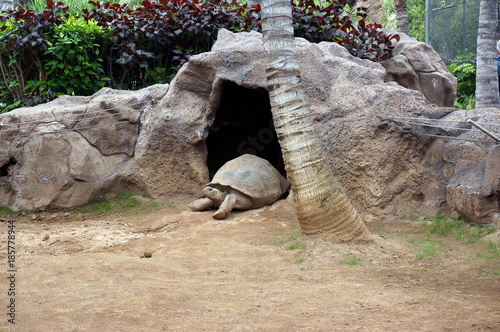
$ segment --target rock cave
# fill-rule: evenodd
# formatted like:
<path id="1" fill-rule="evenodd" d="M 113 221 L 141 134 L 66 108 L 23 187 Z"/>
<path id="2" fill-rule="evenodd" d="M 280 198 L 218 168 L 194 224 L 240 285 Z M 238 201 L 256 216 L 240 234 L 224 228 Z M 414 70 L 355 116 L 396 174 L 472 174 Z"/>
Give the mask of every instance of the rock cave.
<path id="1" fill-rule="evenodd" d="M 267 160 L 285 176 L 281 151 L 273 125 L 265 73 L 265 56 L 262 50 L 262 37 L 258 32 L 234 33 L 222 29 L 211 51 L 191 57 L 169 84 L 161 84 L 135 91 L 104 89 L 91 96 L 62 96 L 50 103 L 15 110 L 0 116 L 4 127 L 21 122 L 38 123 L 29 131 L 24 127 L 9 131 L 0 130 L 4 144 L 0 145 L 0 201 L 9 208 L 30 210 L 75 207 L 126 189 L 157 199 L 187 201 L 199 196 L 202 188 L 224 163 L 242 154 L 251 153 Z M 395 47 L 394 61 L 381 64 L 352 57 L 343 47 L 333 43 L 314 44 L 297 38 L 297 50 L 306 98 L 310 102 L 313 121 L 328 165 L 364 220 L 373 221 L 411 211 L 423 213 L 450 213 L 478 223 L 498 223 L 498 175 L 499 146 L 484 141 L 483 134 L 464 125 L 452 129 L 447 123 L 451 121 L 460 123 L 469 118 L 486 123 L 495 123 L 496 110 L 456 110 L 436 101 L 435 96 L 454 95 L 447 87 L 456 85 L 456 79 L 447 71 L 439 56 L 413 39 L 404 36 Z M 97 113 L 110 114 L 95 123 L 101 126 L 120 124 L 114 131 L 85 131 L 65 130 Z M 432 128 L 401 120 L 409 118 L 443 122 L 446 138 L 436 138 Z M 415 89 L 405 88 L 398 77 L 422 77 Z M 422 83 L 435 81 L 441 82 L 432 91 L 434 95 L 426 95 Z M 123 130 L 124 121 L 139 128 L 133 134 Z M 115 148 L 113 154 L 103 153 L 111 142 Z M 123 137 L 130 139 L 132 144 L 122 145 Z M 55 127 L 62 129 L 57 133 L 51 133 Z M 110 105 L 119 115 L 109 111 Z M 28 136 L 32 132 L 45 135 Z M 66 121 L 70 114 L 75 120 Z"/>
<path id="2" fill-rule="evenodd" d="M 271 107 L 267 90 L 260 88 L 252 89 L 244 87 L 230 81 L 223 82 L 218 109 L 215 113 L 215 118 L 206 140 L 207 150 L 207 164 L 210 180 L 217 170 L 226 162 L 246 153 L 253 154 L 269 161 L 281 174 L 286 175 L 280 148 L 272 119 Z"/>
<path id="3" fill-rule="evenodd" d="M 14 158 L 10 158 L 8 162 L 1 166 L 0 167 L 0 178 L 8 176 L 9 170 L 10 167 L 15 165 L 17 162 Z"/>

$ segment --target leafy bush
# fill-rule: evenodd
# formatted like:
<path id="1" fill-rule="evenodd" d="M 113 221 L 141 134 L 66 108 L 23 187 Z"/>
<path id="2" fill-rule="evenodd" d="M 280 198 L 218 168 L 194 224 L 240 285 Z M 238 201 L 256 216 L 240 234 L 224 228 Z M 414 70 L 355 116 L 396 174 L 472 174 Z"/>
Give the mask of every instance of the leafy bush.
<path id="1" fill-rule="evenodd" d="M 20 10 L 4 12 L 0 17 L 0 69 L 2 84 L 7 90 L 2 89 L 0 105 L 5 110 L 32 103 L 36 104 L 43 101 L 27 94 L 25 88 L 28 80 L 36 78 L 44 81 L 46 77 L 42 64 L 43 50 L 49 37 L 53 34 L 54 27 L 62 23 L 69 17 L 66 13 L 68 9 L 62 2 L 54 4 L 51 0 L 47 0 L 47 6 L 45 10 L 39 13 L 29 10 Z"/>
<path id="2" fill-rule="evenodd" d="M 69 17 L 66 21 L 54 27 L 53 34 L 50 39 L 46 41 L 46 48 L 42 61 L 42 66 L 45 72 L 45 80 L 36 79 L 27 82 L 25 89 L 32 95 L 37 95 L 44 99 L 49 100 L 60 95 L 66 94 L 89 95 L 105 85 L 109 78 L 105 77 L 100 50 L 100 45 L 104 44 L 109 37 L 107 32 L 93 20 L 85 20 L 81 18 Z"/>
<path id="3" fill-rule="evenodd" d="M 475 55 L 465 57 L 461 56 L 454 60 L 454 62 L 446 68 L 456 77 L 458 81 L 457 90 L 457 96 L 456 98 L 455 107 L 465 109 L 473 109 L 475 106 L 476 73 L 476 65 L 472 59 Z"/>
<path id="4" fill-rule="evenodd" d="M 111 77 L 110 87 L 124 89 L 136 89 L 156 83 L 168 81 L 176 72 L 179 67 L 192 55 L 208 51 L 216 40 L 217 32 L 220 28 L 224 28 L 235 31 L 249 30 L 256 27 L 257 13 L 247 15 L 245 6 L 234 0 L 229 3 L 222 1 L 201 2 L 196 0 L 162 0 L 157 3 L 146 0 L 136 9 L 131 9 L 126 5 L 89 1 L 95 8 L 88 10 L 83 10 L 83 17 L 96 20 L 100 26 L 106 27 L 111 33 L 112 43 L 106 46 L 104 52 L 108 54 L 107 71 Z"/>
<path id="5" fill-rule="evenodd" d="M 7 109 L 43 102 L 63 94 L 89 95 L 105 85 L 120 89 L 138 89 L 152 84 L 168 82 L 182 65 L 194 54 L 209 51 L 215 41 L 219 28 L 225 28 L 235 32 L 260 29 L 259 17 L 260 5 L 247 11 L 247 5 L 239 0 L 222 1 L 178 0 L 143 1 L 133 8 L 125 4 L 93 1 L 89 1 L 90 8 L 81 9 L 81 15 L 71 16 L 65 3 L 47 0 L 47 6 L 40 12 L 24 9 L 0 13 L 0 96 L 1 108 Z M 380 24 L 365 24 L 365 8 L 353 9 L 354 0 L 323 1 L 305 0 L 296 0 L 293 12 L 293 19 L 296 35 L 314 42 L 335 41 L 344 46 L 352 55 L 375 61 L 387 58 L 392 50 L 390 39 L 399 37 L 383 34 Z"/>
<path id="6" fill-rule="evenodd" d="M 310 0 L 296 0 L 292 13 L 295 36 L 304 38 L 312 42 L 330 41 L 334 41 L 345 47 L 351 54 L 357 57 L 374 61 L 384 60 L 390 56 L 393 48 L 390 40 L 393 38 L 399 40 L 399 35 L 387 35 L 381 30 L 382 26 L 378 24 L 367 24 L 364 19 L 366 18 L 366 7 L 352 8 L 355 3 L 355 0 L 340 0 L 329 2 Z"/>

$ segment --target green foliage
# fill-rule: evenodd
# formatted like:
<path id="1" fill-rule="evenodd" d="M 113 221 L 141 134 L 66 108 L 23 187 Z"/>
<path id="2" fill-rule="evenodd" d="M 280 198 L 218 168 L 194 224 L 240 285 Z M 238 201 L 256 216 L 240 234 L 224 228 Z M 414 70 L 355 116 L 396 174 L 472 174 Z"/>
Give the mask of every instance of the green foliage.
<path id="1" fill-rule="evenodd" d="M 425 0 L 406 0 L 407 5 L 408 17 L 409 22 L 410 34 L 419 41 L 424 42 L 425 40 Z"/>
<path id="2" fill-rule="evenodd" d="M 381 6 L 380 17 L 380 22 L 383 27 L 389 29 L 397 31 L 397 23 L 395 10 L 395 6 L 393 0 L 384 0 Z"/>
<path id="3" fill-rule="evenodd" d="M 71 16 L 64 22 L 54 27 L 52 34 L 46 42 L 47 47 L 42 62 L 42 66 L 45 72 L 46 80 L 32 80 L 27 82 L 25 89 L 32 95 L 37 95 L 47 100 L 66 94 L 89 95 L 94 93 L 105 85 L 109 78 L 104 77 L 103 61 L 100 52 L 100 45 L 109 38 L 108 33 L 92 19 L 88 20 Z"/>
<path id="4" fill-rule="evenodd" d="M 69 0 L 65 3 L 51 0 L 33 0 L 23 9 L 0 13 L 0 104 L 2 112 L 24 105 L 32 105 L 47 101 L 63 94 L 89 95 L 95 92 L 105 85 L 116 89 L 139 89 L 153 84 L 169 82 L 181 66 L 193 55 L 210 50 L 216 39 L 218 30 L 222 28 L 237 32 L 260 29 L 259 5 L 247 10 L 246 0 L 209 1 L 203 0 L 176 0 L 142 1 L 134 0 L 132 4 L 77 0 Z M 386 35 L 378 24 L 367 24 L 364 20 L 366 14 L 363 8 L 353 8 L 354 0 L 321 1 L 317 0 L 296 0 L 293 12 L 293 24 L 297 35 L 314 42 L 335 41 L 342 45 L 352 54 L 359 57 L 378 61 L 389 56 L 392 50 L 391 39 L 399 36 Z"/>
<path id="5" fill-rule="evenodd" d="M 424 42 L 425 40 L 425 0 L 407 0 L 406 3 L 407 7 L 408 19 L 409 27 L 411 36 L 415 38 L 419 41 Z M 380 17 L 380 22 L 384 28 L 395 30 L 397 30 L 396 15 L 395 8 L 393 0 L 386 0 L 382 3 Z"/>
<path id="6" fill-rule="evenodd" d="M 66 0 L 65 3 L 69 8 L 69 14 L 76 15 L 80 14 L 83 9 L 92 7 L 88 4 L 88 0 Z M 30 0 L 20 5 L 24 9 L 29 9 L 35 12 L 43 12 L 47 5 L 46 0 Z"/>
<path id="7" fill-rule="evenodd" d="M 433 0 L 428 0 L 429 11 L 428 12 L 428 34 L 427 38 L 428 42 L 441 57 L 447 66 L 458 56 L 476 53 L 477 45 L 480 0 L 469 0 L 463 1 L 455 0 L 451 1 Z"/>
<path id="8" fill-rule="evenodd" d="M 29 95 L 25 90 L 26 82 L 33 79 L 46 80 L 42 62 L 44 49 L 47 41 L 53 34 L 54 27 L 63 23 L 68 16 L 67 12 L 68 8 L 61 3 L 54 4 L 51 0 L 47 0 L 47 8 L 39 13 L 29 10 L 21 10 L 4 12 L 0 12 L 0 69 L 2 85 L 6 90 L 2 89 L 0 104 L 8 110 L 13 107 L 40 103 L 45 100 L 38 97 Z"/>
<path id="9" fill-rule="evenodd" d="M 476 65 L 473 59 L 476 56 L 473 54 L 468 56 L 462 56 L 458 57 L 447 67 L 448 71 L 456 77 L 458 81 L 457 90 L 457 96 L 455 104 L 455 107 L 465 109 L 471 109 L 475 108 L 475 100 L 476 78 Z"/>
<path id="10" fill-rule="evenodd" d="M 68 13 L 75 16 L 81 15 L 83 9 L 90 9 L 94 7 L 89 3 L 89 0 L 66 0 L 65 3 L 69 8 Z M 47 0 L 31 0 L 21 4 L 21 8 L 32 10 L 35 12 L 42 12 L 47 5 Z M 132 0 L 128 1 L 124 0 L 119 0 L 115 2 L 121 5 L 126 3 L 129 7 L 133 8 L 137 8 L 143 0 Z"/>

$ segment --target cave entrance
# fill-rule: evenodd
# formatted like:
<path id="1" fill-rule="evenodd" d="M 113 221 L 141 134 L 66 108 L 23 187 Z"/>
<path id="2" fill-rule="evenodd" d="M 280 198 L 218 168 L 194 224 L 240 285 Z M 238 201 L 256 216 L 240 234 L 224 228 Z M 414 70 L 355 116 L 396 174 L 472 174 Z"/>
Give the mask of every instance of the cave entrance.
<path id="1" fill-rule="evenodd" d="M 0 167 L 0 178 L 5 177 L 9 175 L 9 170 L 12 166 L 16 165 L 17 161 L 13 158 L 9 158 L 11 159 L 5 164 L 1 166 Z"/>
<path id="2" fill-rule="evenodd" d="M 286 175 L 280 147 L 273 123 L 270 102 L 268 92 L 264 88 L 251 89 L 240 86 L 232 82 L 228 81 L 223 83 L 219 106 L 212 126 L 206 141 L 208 154 L 207 163 L 211 180 L 219 168 L 228 161 L 244 154 L 253 154 L 269 161 L 281 174 Z"/>

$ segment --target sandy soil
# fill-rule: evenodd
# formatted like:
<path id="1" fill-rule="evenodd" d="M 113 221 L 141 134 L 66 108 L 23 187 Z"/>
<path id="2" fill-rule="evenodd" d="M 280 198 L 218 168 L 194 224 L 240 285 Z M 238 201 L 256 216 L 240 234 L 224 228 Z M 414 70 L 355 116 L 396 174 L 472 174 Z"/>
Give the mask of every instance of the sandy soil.
<path id="1" fill-rule="evenodd" d="M 3 277 L 0 285 L 2 314 L 0 324 L 0 331 L 383 331 L 500 331 L 500 278 L 485 274 L 485 267 L 475 257 L 476 247 L 464 243 L 450 246 L 436 258 L 419 260 L 408 240 L 421 232 L 421 223 L 401 220 L 373 223 L 368 226 L 375 234 L 376 242 L 368 245 L 332 244 L 313 237 L 296 237 L 291 233 L 299 229 L 290 200 L 257 210 L 235 213 L 225 221 L 212 220 L 210 212 L 189 212 L 184 204 L 134 215 L 93 217 L 71 214 L 44 214 L 39 221 L 27 217 L 16 221 L 16 325 L 7 323 L 8 279 Z M 0 256 L 2 276 L 7 277 L 6 251 L 7 221 L 0 222 L 2 241 Z M 341 264 L 341 261 L 355 257 L 362 260 L 356 265 Z M 287 248 L 297 242 L 298 249 Z"/>

